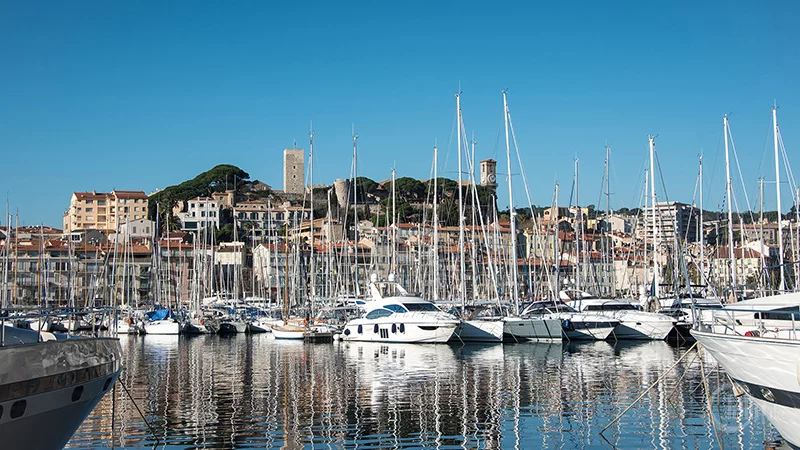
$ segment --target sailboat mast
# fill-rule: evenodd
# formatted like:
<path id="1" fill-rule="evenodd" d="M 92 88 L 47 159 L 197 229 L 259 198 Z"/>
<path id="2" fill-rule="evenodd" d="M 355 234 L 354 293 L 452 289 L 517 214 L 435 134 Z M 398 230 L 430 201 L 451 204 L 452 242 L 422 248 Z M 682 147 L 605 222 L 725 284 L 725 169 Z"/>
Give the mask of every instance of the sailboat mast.
<path id="1" fill-rule="evenodd" d="M 760 178 L 759 181 L 760 205 L 759 234 L 759 251 L 761 259 L 761 264 L 762 268 L 761 273 L 762 280 L 761 281 L 761 286 L 760 286 L 762 290 L 766 289 L 765 279 L 765 275 L 766 268 L 764 258 L 764 251 L 763 253 L 764 245 L 763 239 L 764 233 L 763 234 L 764 212 L 764 178 Z"/>
<path id="2" fill-rule="evenodd" d="M 733 220 L 732 207 L 733 200 L 732 197 L 732 182 L 730 172 L 729 149 L 728 137 L 729 132 L 728 118 L 726 114 L 723 119 L 724 131 L 725 158 L 726 168 L 726 189 L 728 216 L 728 234 L 729 264 L 731 275 L 732 289 L 735 291 L 737 285 L 736 268 L 736 264 L 734 252 Z"/>
<path id="3" fill-rule="evenodd" d="M 519 314 L 518 285 L 518 274 L 516 222 L 516 213 L 513 200 L 513 192 L 509 133 L 509 109 L 507 103 L 507 91 L 503 90 L 504 119 L 505 137 L 506 153 L 507 161 L 509 201 L 509 213 L 511 240 L 511 247 L 512 291 L 514 310 L 514 314 Z"/>
<path id="4" fill-rule="evenodd" d="M 699 281 L 702 285 L 705 272 L 705 254 L 704 223 L 703 188 L 703 156 L 700 154 L 699 161 L 699 178 L 700 212 L 699 224 L 700 228 L 700 234 L 699 238 L 700 246 L 700 276 Z"/>
<path id="5" fill-rule="evenodd" d="M 460 100 L 460 94 L 456 94 L 457 108 L 457 133 L 458 177 L 458 205 L 459 247 L 459 289 L 460 303 L 464 308 L 466 300 L 465 268 L 464 247 L 464 211 L 463 204 L 462 181 L 462 114 Z"/>
<path id="6" fill-rule="evenodd" d="M 609 277 L 611 285 L 610 289 L 612 297 L 616 297 L 616 282 L 615 271 L 613 270 L 613 266 L 615 259 L 615 253 L 614 255 L 615 248 L 613 243 L 609 237 L 605 241 L 609 248 L 603 253 L 607 261 L 606 267 L 609 267 L 609 272 L 613 275 Z M 606 145 L 605 177 L 606 179 L 606 214 L 607 220 L 611 218 L 610 197 L 610 162 L 611 146 Z M 610 255 L 610 263 L 608 260 Z"/>
<path id="7" fill-rule="evenodd" d="M 649 135 L 650 173 L 650 186 L 651 202 L 653 245 L 653 293 L 656 298 L 659 296 L 659 287 L 660 281 L 658 261 L 658 241 L 657 230 L 656 207 L 655 178 L 654 164 L 655 150 L 654 137 Z"/>
<path id="8" fill-rule="evenodd" d="M 438 301 L 439 283 L 438 279 L 439 271 L 438 237 L 438 150 L 437 146 L 434 146 L 434 172 L 433 213 L 433 296 L 434 301 Z"/>
<path id="9" fill-rule="evenodd" d="M 392 245 L 391 266 L 390 273 L 395 274 L 396 270 L 397 248 L 397 224 L 396 201 L 396 171 L 393 167 L 392 172 Z"/>
<path id="10" fill-rule="evenodd" d="M 773 121 L 774 155 L 775 161 L 776 187 L 776 196 L 778 219 L 777 217 L 778 231 L 779 262 L 780 280 L 779 291 L 783 291 L 785 287 L 784 254 L 783 243 L 783 236 L 781 220 L 782 219 L 781 210 L 780 168 L 779 159 L 778 129 L 777 118 L 777 108 L 774 106 L 772 111 Z"/>
<path id="11" fill-rule="evenodd" d="M 310 132 L 309 159 L 310 208 L 310 280 L 311 284 L 310 291 L 310 299 L 309 304 L 312 304 L 316 295 L 316 275 L 315 266 L 314 243 L 315 234 L 314 225 L 314 210 L 313 159 L 313 143 L 314 135 L 313 128 Z"/>
<path id="12" fill-rule="evenodd" d="M 574 166 L 575 205 L 576 211 L 575 244 L 576 264 L 575 276 L 576 288 L 580 296 L 580 292 L 582 288 L 581 275 L 581 251 L 580 249 L 581 243 L 580 239 L 582 230 L 582 219 L 581 221 L 582 212 L 579 203 L 579 180 L 578 176 L 579 172 L 579 159 L 575 157 Z"/>
<path id="13" fill-rule="evenodd" d="M 355 294 L 357 298 L 360 296 L 359 284 L 358 257 L 358 237 L 359 225 L 357 209 L 357 143 L 358 135 L 353 132 L 353 188 L 354 222 L 354 253 L 355 261 L 354 270 Z"/>

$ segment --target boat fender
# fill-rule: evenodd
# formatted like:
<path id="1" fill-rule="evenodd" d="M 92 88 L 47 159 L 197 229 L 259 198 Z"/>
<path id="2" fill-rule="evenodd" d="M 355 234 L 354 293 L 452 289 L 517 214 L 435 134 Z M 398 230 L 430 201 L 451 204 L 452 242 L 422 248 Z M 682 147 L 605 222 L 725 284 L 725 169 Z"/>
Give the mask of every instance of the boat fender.
<path id="1" fill-rule="evenodd" d="M 201 318 L 199 322 L 201 325 L 204 325 L 204 318 Z"/>
<path id="2" fill-rule="evenodd" d="M 357 328 L 357 332 L 360 334 L 364 333 L 363 332 L 363 327 L 360 323 Z"/>
<path id="3" fill-rule="evenodd" d="M 753 330 L 751 331 L 747 331 L 743 334 L 746 336 L 751 337 L 759 337 L 760 335 L 759 331 L 757 330 Z"/>
<path id="4" fill-rule="evenodd" d="M 377 333 L 379 332 L 379 325 L 377 324 L 375 324 L 373 328 L 374 333 L 378 334 Z"/>
<path id="5" fill-rule="evenodd" d="M 392 325 L 391 329 L 393 334 L 395 334 L 397 332 L 397 328 L 396 324 L 392 324 Z"/>
<path id="6" fill-rule="evenodd" d="M 402 322 L 399 326 L 399 329 L 400 333 L 404 333 L 405 331 L 405 327 L 403 323 Z"/>
<path id="7" fill-rule="evenodd" d="M 131 324 L 131 320 L 130 318 L 126 318 L 125 322 L 127 322 L 125 323 L 129 325 Z"/>
<path id="8" fill-rule="evenodd" d="M 349 336 L 351 332 L 349 329 L 345 329 L 343 332 L 345 336 Z"/>

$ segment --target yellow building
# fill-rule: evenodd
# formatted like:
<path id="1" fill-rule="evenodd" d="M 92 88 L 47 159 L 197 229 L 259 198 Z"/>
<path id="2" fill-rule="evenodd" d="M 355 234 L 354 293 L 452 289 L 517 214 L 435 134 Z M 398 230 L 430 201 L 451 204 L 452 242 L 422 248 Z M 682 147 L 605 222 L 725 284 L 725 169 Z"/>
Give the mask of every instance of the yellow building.
<path id="1" fill-rule="evenodd" d="M 125 191 L 115 190 L 109 193 L 91 192 L 74 192 L 71 198 L 70 206 L 63 216 L 63 227 L 65 233 L 87 230 L 97 230 L 105 232 L 111 232 L 116 231 L 118 225 L 131 221 L 148 218 L 148 196 L 142 191 Z"/>

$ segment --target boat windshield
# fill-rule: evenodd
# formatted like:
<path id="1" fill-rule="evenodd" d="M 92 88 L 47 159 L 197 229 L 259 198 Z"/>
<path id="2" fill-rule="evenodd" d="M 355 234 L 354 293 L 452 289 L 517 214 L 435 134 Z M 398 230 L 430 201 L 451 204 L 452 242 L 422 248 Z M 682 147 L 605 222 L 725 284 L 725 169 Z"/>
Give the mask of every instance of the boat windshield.
<path id="1" fill-rule="evenodd" d="M 409 311 L 421 311 L 436 312 L 440 310 L 433 304 L 431 303 L 404 303 L 403 306 Z"/>
<path id="2" fill-rule="evenodd" d="M 585 309 L 587 311 L 636 311 L 640 310 L 636 306 L 630 303 L 607 303 L 600 305 L 587 305 Z"/>
<path id="3" fill-rule="evenodd" d="M 605 311 L 628 310 L 639 310 L 636 306 L 632 304 L 620 303 L 610 303 L 612 304 L 607 304 L 587 305 L 585 308 L 586 311 Z"/>
<path id="4" fill-rule="evenodd" d="M 402 306 L 397 304 L 388 304 L 383 306 L 383 308 L 396 312 L 400 313 L 404 313 L 408 311 Z"/>
<path id="5" fill-rule="evenodd" d="M 367 319 L 376 319 L 378 318 L 392 316 L 393 312 L 386 309 L 380 308 L 378 308 L 368 313 L 365 317 Z"/>

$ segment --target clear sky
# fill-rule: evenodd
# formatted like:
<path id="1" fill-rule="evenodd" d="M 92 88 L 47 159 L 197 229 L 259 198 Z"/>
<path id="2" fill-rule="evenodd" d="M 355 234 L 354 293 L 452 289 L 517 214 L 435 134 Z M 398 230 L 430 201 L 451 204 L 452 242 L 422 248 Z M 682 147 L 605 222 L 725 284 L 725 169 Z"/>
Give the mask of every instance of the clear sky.
<path id="1" fill-rule="evenodd" d="M 728 113 L 750 202 L 757 203 L 757 178 L 775 179 L 772 159 L 771 106 L 777 98 L 779 119 L 790 162 L 797 166 L 796 149 L 800 147 L 800 32 L 797 1 L 743 2 L 595 2 L 378 2 L 178 2 L 49 2 L 0 0 L 0 189 L 24 224 L 60 225 L 72 191 L 122 189 L 152 191 L 187 179 L 220 163 L 231 163 L 280 190 L 282 150 L 296 142 L 307 150 L 310 121 L 315 131 L 315 184 L 350 176 L 353 123 L 359 136 L 359 175 L 378 180 L 389 178 L 393 165 L 399 176 L 430 177 L 434 142 L 439 142 L 441 175 L 456 178 L 455 93 L 461 88 L 467 133 L 476 137 L 478 159 L 495 158 L 505 167 L 501 89 L 509 88 L 509 103 L 534 204 L 550 204 L 555 180 L 561 185 L 561 204 L 568 203 L 575 157 L 580 158 L 580 203 L 598 203 L 605 144 L 612 145 L 612 208 L 638 206 L 649 133 L 655 134 L 668 199 L 693 202 L 698 156 L 703 150 L 706 164 L 706 209 L 721 210 L 724 190 L 723 115 Z M 767 206 L 774 205 L 774 184 L 768 184 Z M 744 206 L 744 197 L 737 181 L 737 201 Z M 525 203 L 522 192 L 515 192 L 518 207 Z M 786 192 L 782 201 L 788 211 L 791 195 Z M 508 206 L 507 195 L 501 194 L 500 207 Z"/>

